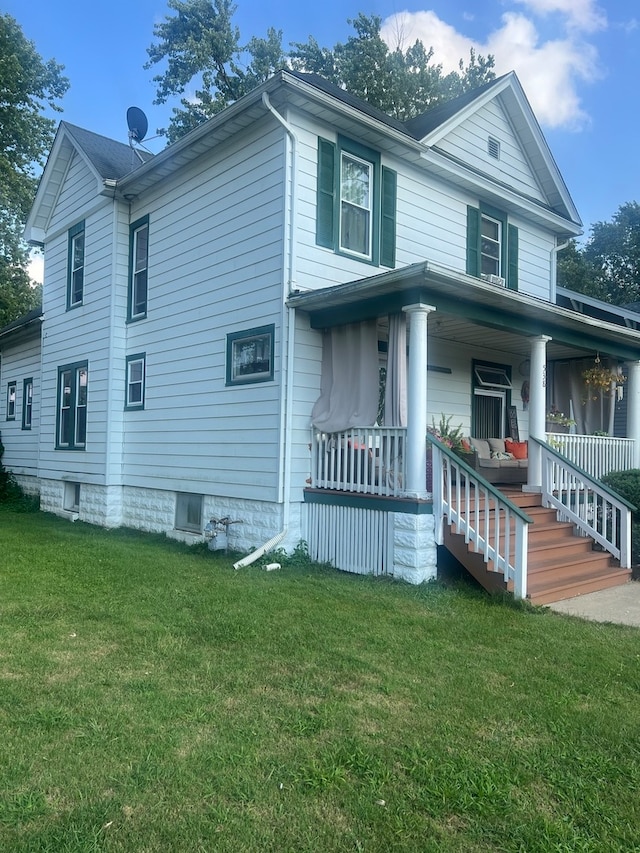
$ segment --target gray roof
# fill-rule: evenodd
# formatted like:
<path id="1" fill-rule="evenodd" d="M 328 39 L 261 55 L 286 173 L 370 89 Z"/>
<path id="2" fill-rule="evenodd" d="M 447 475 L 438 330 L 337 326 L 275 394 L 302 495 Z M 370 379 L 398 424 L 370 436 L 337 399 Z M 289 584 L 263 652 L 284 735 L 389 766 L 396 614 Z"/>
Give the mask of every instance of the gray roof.
<path id="1" fill-rule="evenodd" d="M 503 78 L 498 78 L 467 92 L 451 100 L 430 109 L 424 113 L 408 120 L 405 124 L 405 130 L 417 139 L 422 139 L 484 93 L 486 91 L 497 84 Z"/>
<path id="2" fill-rule="evenodd" d="M 3 337 L 15 331 L 26 328 L 36 321 L 41 321 L 43 316 L 42 305 L 39 305 L 26 314 L 9 323 L 0 329 L 0 337 Z"/>
<path id="3" fill-rule="evenodd" d="M 154 156 L 146 152 L 141 151 L 142 161 L 138 155 L 138 148 L 134 151 L 130 145 L 116 141 L 63 121 L 61 124 L 89 159 L 102 179 L 118 179 L 129 173 Z"/>

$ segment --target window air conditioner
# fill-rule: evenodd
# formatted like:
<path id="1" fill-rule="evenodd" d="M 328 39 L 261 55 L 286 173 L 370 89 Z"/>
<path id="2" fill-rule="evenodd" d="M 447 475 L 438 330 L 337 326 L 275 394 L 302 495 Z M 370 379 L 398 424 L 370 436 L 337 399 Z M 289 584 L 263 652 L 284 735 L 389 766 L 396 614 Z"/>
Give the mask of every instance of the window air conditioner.
<path id="1" fill-rule="evenodd" d="M 495 275 L 487 275 L 487 281 L 492 284 L 497 286 L 504 287 L 506 286 L 506 281 L 503 277 Z"/>

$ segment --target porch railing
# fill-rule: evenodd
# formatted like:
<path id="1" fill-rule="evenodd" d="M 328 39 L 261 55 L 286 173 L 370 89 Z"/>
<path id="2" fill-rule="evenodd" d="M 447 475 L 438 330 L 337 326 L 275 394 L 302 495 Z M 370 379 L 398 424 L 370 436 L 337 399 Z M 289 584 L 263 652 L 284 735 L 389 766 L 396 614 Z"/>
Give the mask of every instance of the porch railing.
<path id="1" fill-rule="evenodd" d="M 547 442 L 561 453 L 575 465 L 587 472 L 595 479 L 599 479 L 612 471 L 627 470 L 633 467 L 633 459 L 634 439 L 605 436 L 581 435 L 558 433 L 547 433 Z"/>
<path id="2" fill-rule="evenodd" d="M 619 561 L 622 568 L 631 568 L 631 514 L 636 508 L 583 469 L 569 461 L 565 455 L 549 444 L 530 437 L 529 441 L 534 441 L 541 447 L 542 475 L 542 498 L 544 506 L 553 507 L 558 511 L 558 519 L 572 522 L 584 535 L 589 536 Z"/>
<path id="3" fill-rule="evenodd" d="M 436 542 L 443 545 L 444 537 L 444 524 L 452 526 L 456 533 L 464 535 L 466 544 L 471 544 L 474 550 L 482 555 L 485 563 L 492 562 L 494 570 L 502 573 L 506 584 L 512 580 L 514 597 L 524 599 L 527 594 L 528 526 L 533 520 L 449 449 L 432 436 L 427 434 L 427 440 L 432 444 L 433 460 L 433 508 L 436 524 Z"/>
<path id="4" fill-rule="evenodd" d="M 311 442 L 311 487 L 383 496 L 401 496 L 406 480 L 404 448 L 407 428 L 375 427 L 355 427 L 340 433 L 325 433 L 312 429 Z"/>

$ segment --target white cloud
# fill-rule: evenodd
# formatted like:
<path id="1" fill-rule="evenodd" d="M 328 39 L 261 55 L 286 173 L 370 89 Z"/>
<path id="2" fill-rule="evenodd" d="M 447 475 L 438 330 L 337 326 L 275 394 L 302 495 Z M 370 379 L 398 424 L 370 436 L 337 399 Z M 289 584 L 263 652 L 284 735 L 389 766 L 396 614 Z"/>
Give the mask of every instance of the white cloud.
<path id="1" fill-rule="evenodd" d="M 476 42 L 439 18 L 433 10 L 410 13 L 405 11 L 384 20 L 382 36 L 393 48 L 399 43 L 406 47 L 419 39 L 434 50 L 433 62 L 442 65 L 445 72 L 457 70 L 460 58 L 467 62 L 471 46 L 482 55 L 492 54 L 495 58 L 497 76 L 513 70 L 517 73 L 537 117 L 543 125 L 577 130 L 589 124 L 589 118 L 582 107 L 577 84 L 598 79 L 600 75 L 597 49 L 577 32 L 577 21 L 583 21 L 583 31 L 593 27 L 598 13 L 592 0 L 515 0 L 537 12 L 562 12 L 566 14 L 564 33 L 559 26 L 556 38 L 544 40 L 532 19 L 520 13 L 508 12 L 502 16 L 500 24 L 490 32 L 483 43 Z"/>
<path id="2" fill-rule="evenodd" d="M 606 17 L 593 0 L 513 0 L 513 2 L 518 3 L 534 14 L 545 16 L 556 13 L 565 17 L 569 27 L 585 32 L 593 32 L 605 28 L 607 24 Z"/>
<path id="3" fill-rule="evenodd" d="M 31 253 L 28 266 L 28 272 L 31 279 L 39 284 L 43 284 L 44 270 L 44 256 L 41 254 Z"/>

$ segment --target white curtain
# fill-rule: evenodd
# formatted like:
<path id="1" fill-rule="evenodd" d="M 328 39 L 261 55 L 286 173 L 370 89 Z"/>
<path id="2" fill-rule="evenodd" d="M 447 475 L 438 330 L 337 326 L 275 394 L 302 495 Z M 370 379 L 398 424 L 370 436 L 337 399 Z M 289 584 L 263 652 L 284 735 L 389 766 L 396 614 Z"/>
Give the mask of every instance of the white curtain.
<path id="1" fill-rule="evenodd" d="M 377 329 L 376 320 L 333 327 L 324 333 L 321 384 L 321 393 L 313 408 L 311 419 L 313 426 L 320 431 L 330 433 L 344 431 L 354 426 L 374 426 L 377 416 L 379 396 L 379 383 Z"/>
<path id="2" fill-rule="evenodd" d="M 403 312 L 397 314 L 389 315 L 389 333 L 385 392 L 384 425 L 392 427 L 407 427 L 407 351 L 406 316 Z"/>

